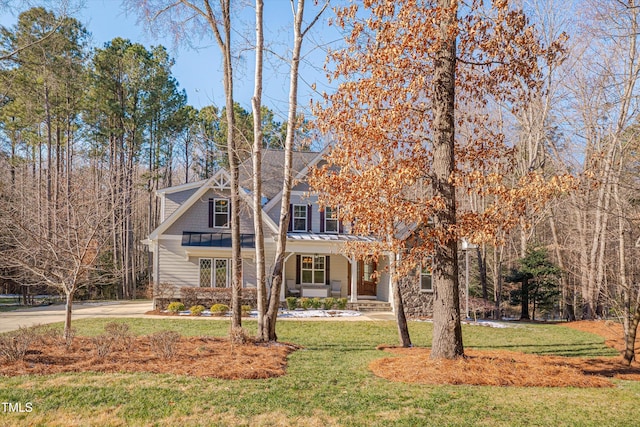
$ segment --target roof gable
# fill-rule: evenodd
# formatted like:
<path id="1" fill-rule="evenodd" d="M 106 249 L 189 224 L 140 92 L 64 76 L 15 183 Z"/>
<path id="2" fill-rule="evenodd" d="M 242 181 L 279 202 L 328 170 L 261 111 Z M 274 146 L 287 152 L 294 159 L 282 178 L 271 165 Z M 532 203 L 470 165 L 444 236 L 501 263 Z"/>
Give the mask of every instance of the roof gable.
<path id="1" fill-rule="evenodd" d="M 198 181 L 200 187 L 164 221 L 149 235 L 149 240 L 155 240 L 163 233 L 169 229 L 192 205 L 210 189 L 225 190 L 230 188 L 231 176 L 226 170 L 220 169 L 210 178 L 204 181 Z M 273 232 L 277 232 L 277 228 L 274 222 L 261 210 L 262 219 Z M 252 209 L 253 206 L 252 201 L 243 189 L 240 189 L 240 198 L 244 200 Z M 182 190 L 186 189 L 189 187 L 180 189 Z"/>
<path id="2" fill-rule="evenodd" d="M 282 191 L 282 185 L 284 177 L 284 169 L 285 151 L 269 149 L 262 152 L 262 194 L 270 201 L 277 197 Z M 310 165 L 315 164 L 320 153 L 316 152 L 298 152 L 294 151 L 292 154 L 292 169 L 294 178 L 300 179 L 305 177 Z M 253 186 L 253 163 L 251 157 L 240 164 L 240 173 L 239 180 L 242 187 L 250 190 Z"/>

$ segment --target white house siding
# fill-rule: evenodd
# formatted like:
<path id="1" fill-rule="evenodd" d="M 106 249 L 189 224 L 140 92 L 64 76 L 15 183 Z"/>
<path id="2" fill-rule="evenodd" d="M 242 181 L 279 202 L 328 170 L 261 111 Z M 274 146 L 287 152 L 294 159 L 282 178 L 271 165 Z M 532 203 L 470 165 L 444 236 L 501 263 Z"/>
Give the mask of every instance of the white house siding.
<path id="1" fill-rule="evenodd" d="M 166 193 L 163 195 L 164 199 L 164 216 L 162 219 L 162 221 L 166 220 L 177 208 L 196 192 L 199 188 L 193 188 L 186 190 L 182 191 L 173 193 Z"/>
<path id="2" fill-rule="evenodd" d="M 243 258 L 242 263 L 243 261 L 242 267 L 243 287 L 248 288 L 256 288 L 256 267 L 255 263 L 254 258 Z"/>
<path id="3" fill-rule="evenodd" d="M 177 288 L 185 286 L 199 286 L 199 258 L 231 258 L 231 252 L 223 250 L 219 248 L 212 248 L 207 251 L 198 250 L 198 253 L 187 257 L 185 250 L 181 245 L 181 241 L 176 239 L 161 239 L 159 247 L 159 283 L 168 283 L 173 285 Z M 256 279 L 255 258 L 245 255 L 243 258 L 243 287 L 256 287 Z"/>
<path id="4" fill-rule="evenodd" d="M 168 239 L 164 238 L 160 238 L 159 245 L 159 272 L 158 283 L 169 283 L 177 287 L 188 286 L 197 286 L 199 283 L 199 269 L 198 258 L 186 260 L 185 252 L 181 245 L 181 239 L 173 238 Z"/>
<path id="5" fill-rule="evenodd" d="M 387 256 L 381 256 L 378 263 L 377 268 L 379 276 L 377 283 L 376 292 L 376 299 L 380 301 L 391 301 L 390 282 L 390 278 L 387 270 L 389 262 Z"/>
<path id="6" fill-rule="evenodd" d="M 344 256 L 340 255 L 331 255 L 330 276 L 330 280 L 341 280 L 341 296 L 346 297 L 348 293 L 348 291 L 350 284 L 348 281 L 348 277 L 350 266 L 348 260 Z"/>

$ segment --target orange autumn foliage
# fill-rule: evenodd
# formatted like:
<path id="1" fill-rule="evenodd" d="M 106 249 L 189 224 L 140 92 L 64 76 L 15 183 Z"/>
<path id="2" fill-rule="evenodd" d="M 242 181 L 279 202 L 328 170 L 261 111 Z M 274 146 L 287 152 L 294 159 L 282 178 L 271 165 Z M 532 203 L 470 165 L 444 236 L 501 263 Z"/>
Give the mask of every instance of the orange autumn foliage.
<path id="1" fill-rule="evenodd" d="M 559 61 L 564 35 L 546 47 L 524 14 L 507 1 L 489 2 L 474 1 L 469 5 L 454 1 L 450 9 L 439 8 L 437 1 L 413 1 L 371 0 L 362 8 L 353 4 L 338 10 L 335 24 L 348 31 L 346 48 L 330 53 L 330 77 L 341 82 L 337 91 L 315 105 L 316 127 L 333 142 L 325 164 L 311 173 L 311 185 L 321 193 L 321 203 L 340 207 L 341 220 L 352 224 L 351 233 L 376 236 L 381 240 L 376 246 L 355 244 L 350 248 L 355 252 L 370 253 L 402 247 L 410 232 L 420 235 L 411 244 L 416 261 L 438 245 L 465 237 L 474 243 L 499 241 L 507 231 L 520 224 L 525 214 L 541 209 L 547 201 L 572 188 L 574 180 L 569 176 L 545 176 L 536 170 L 514 180 L 512 173 L 516 154 L 512 143 L 505 141 L 498 122 L 488 111 L 488 105 L 503 105 L 513 113 L 526 104 L 528 95 L 542 89 L 541 63 Z M 435 189 L 433 146 L 436 95 L 433 79 L 438 51 L 445 41 L 440 26 L 444 17 L 452 13 L 457 17 L 445 36 L 457 39 L 454 170 L 449 179 L 458 195 L 483 197 L 485 204 L 482 208 L 457 200 L 455 221 L 445 227 L 433 227 L 430 221 L 448 206 Z"/>

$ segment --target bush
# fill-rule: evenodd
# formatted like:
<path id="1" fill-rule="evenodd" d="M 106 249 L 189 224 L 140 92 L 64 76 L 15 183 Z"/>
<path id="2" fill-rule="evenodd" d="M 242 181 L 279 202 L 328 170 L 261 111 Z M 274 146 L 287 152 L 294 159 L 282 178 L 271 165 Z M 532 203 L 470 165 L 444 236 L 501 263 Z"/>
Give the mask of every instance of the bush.
<path id="1" fill-rule="evenodd" d="M 322 303 L 325 310 L 329 310 L 333 308 L 333 307 L 336 303 L 336 299 L 332 297 L 328 297 L 324 299 L 323 299 Z"/>
<path id="2" fill-rule="evenodd" d="M 198 316 L 202 314 L 202 313 L 205 309 L 205 307 L 201 305 L 195 305 L 191 307 L 190 307 L 189 311 L 190 311 L 192 316 Z"/>
<path id="3" fill-rule="evenodd" d="M 340 298 L 336 299 L 336 304 L 337 309 L 342 310 L 346 309 L 347 303 L 348 303 L 348 299 L 346 298 Z"/>
<path id="4" fill-rule="evenodd" d="M 96 348 L 96 354 L 99 358 L 103 358 L 110 354 L 115 343 L 115 339 L 113 335 L 107 334 L 102 334 L 92 338 L 92 341 Z"/>
<path id="5" fill-rule="evenodd" d="M 249 305 L 242 305 L 241 308 L 241 315 L 244 316 L 249 316 L 252 309 L 253 308 Z"/>
<path id="6" fill-rule="evenodd" d="M 181 302 L 173 302 L 168 305 L 167 310 L 172 313 L 177 313 L 185 310 L 185 305 Z"/>
<path id="7" fill-rule="evenodd" d="M 224 315 L 229 311 L 229 307 L 227 305 L 223 304 L 213 304 L 215 305 L 211 306 L 210 311 L 213 315 Z"/>
<path id="8" fill-rule="evenodd" d="M 297 308 L 298 300 L 296 297 L 287 297 L 286 299 L 287 309 L 293 311 L 291 310 L 295 310 Z"/>
<path id="9" fill-rule="evenodd" d="M 29 348 L 34 342 L 41 338 L 34 331 L 27 328 L 20 327 L 18 330 L 7 334 L 0 335 L 0 357 L 4 358 L 7 362 L 11 362 L 23 360 L 26 355 Z"/>
<path id="10" fill-rule="evenodd" d="M 311 299 L 309 298 L 303 297 L 299 299 L 299 306 L 305 310 L 308 310 L 311 306 Z"/>
<path id="11" fill-rule="evenodd" d="M 115 322 L 111 322 L 106 324 L 104 328 L 108 336 L 112 337 L 113 344 L 123 350 L 128 350 L 131 348 L 133 340 L 133 335 L 130 331 L 129 325 L 127 323 Z"/>
<path id="12" fill-rule="evenodd" d="M 316 309 L 320 309 L 320 308 L 322 305 L 321 299 L 316 297 L 311 299 L 311 308 Z"/>
<path id="13" fill-rule="evenodd" d="M 186 306 L 199 305 L 203 305 L 206 307 L 216 304 L 224 304 L 230 306 L 231 304 L 232 288 L 180 287 L 181 302 L 182 300 Z M 257 304 L 257 289 L 253 288 L 242 288 L 241 304 L 248 304 L 254 306 Z"/>
<path id="14" fill-rule="evenodd" d="M 175 356 L 179 342 L 181 337 L 179 333 L 174 331 L 160 331 L 149 336 L 151 349 L 159 357 L 165 359 L 169 359 Z"/>

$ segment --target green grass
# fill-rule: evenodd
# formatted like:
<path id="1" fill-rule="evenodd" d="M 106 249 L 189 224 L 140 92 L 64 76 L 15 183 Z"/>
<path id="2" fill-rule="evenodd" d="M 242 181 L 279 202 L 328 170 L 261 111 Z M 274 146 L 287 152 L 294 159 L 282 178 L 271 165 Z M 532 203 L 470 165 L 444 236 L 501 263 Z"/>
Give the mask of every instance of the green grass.
<path id="1" fill-rule="evenodd" d="M 24 308 L 27 308 L 27 306 L 17 305 L 0 305 L 0 312 L 6 312 L 13 311 Z"/>
<path id="2" fill-rule="evenodd" d="M 398 341 L 394 322 L 280 321 L 277 326 L 280 341 L 294 342 L 306 347 L 290 355 L 287 375 L 274 379 L 231 381 L 168 375 L 138 374 L 102 374 L 92 373 L 2 378 L 0 400 L 4 402 L 33 402 L 32 413 L 0 413 L 0 425 L 241 425 L 262 426 L 293 425 L 398 426 L 451 425 L 508 426 L 537 425 L 572 426 L 637 425 L 637 403 L 640 398 L 640 383 L 616 380 L 614 388 L 602 389 L 488 387 L 466 386 L 434 386 L 394 383 L 373 376 L 367 367 L 370 361 L 389 355 L 374 349 L 380 343 L 394 344 Z M 523 324 L 515 328 L 499 329 L 475 326 L 463 326 L 464 340 L 466 348 L 506 349 L 541 354 L 584 356 L 615 355 L 614 351 L 605 347 L 602 338 L 560 326 Z M 229 326 L 228 322 L 179 319 L 129 319 L 128 323 L 136 334 L 146 334 L 170 328 L 186 335 L 226 336 Z M 109 319 L 93 319 L 73 322 L 79 335 L 94 335 L 102 332 Z M 422 346 L 429 345 L 432 327 L 429 323 L 411 322 L 410 327 L 414 344 Z M 255 333 L 256 322 L 244 321 L 249 333 Z"/>

